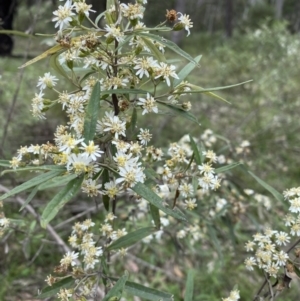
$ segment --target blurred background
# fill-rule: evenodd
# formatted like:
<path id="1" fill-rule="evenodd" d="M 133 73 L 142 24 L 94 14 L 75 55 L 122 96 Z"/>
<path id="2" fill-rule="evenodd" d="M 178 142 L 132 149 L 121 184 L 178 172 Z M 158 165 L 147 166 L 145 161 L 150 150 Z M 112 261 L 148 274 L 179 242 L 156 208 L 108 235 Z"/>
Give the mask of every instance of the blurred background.
<path id="1" fill-rule="evenodd" d="M 141 127 L 146 126 L 151 129 L 155 146 L 164 147 L 188 133 L 208 143 L 208 147 L 229 160 L 242 161 L 257 175 L 279 191 L 299 186 L 300 125 L 299 121 L 300 107 L 300 34 L 300 0 L 295 0 L 148 0 L 144 21 L 149 28 L 165 20 L 166 10 L 174 9 L 189 15 L 193 22 L 190 36 L 186 38 L 186 32 L 175 32 L 165 35 L 193 56 L 202 54 L 201 67 L 194 70 L 187 81 L 205 88 L 230 85 L 252 79 L 248 84 L 217 92 L 231 104 L 203 95 L 191 95 L 186 98 L 192 102 L 192 111 L 201 123 L 201 127 L 172 116 L 159 115 L 155 118 L 148 117 L 138 122 Z M 237 170 L 228 174 L 228 181 L 233 184 L 230 191 L 236 201 L 243 203 L 245 208 L 251 207 L 247 202 L 251 201 L 244 193 L 244 189 L 252 189 L 269 200 L 268 210 L 258 201 L 247 217 L 232 219 L 237 243 L 235 249 L 216 232 L 223 250 L 231 250 L 219 259 L 219 250 L 212 253 L 211 249 L 217 246 L 209 240 L 190 247 L 189 259 L 176 261 L 182 255 L 173 245 L 157 257 L 148 255 L 146 259 L 156 265 L 157 258 L 172 257 L 168 262 L 159 262 L 161 270 L 153 272 L 154 285 L 167 291 L 171 290 L 180 299 L 184 289 L 185 265 L 197 267 L 196 300 L 221 300 L 238 280 L 245 301 L 250 300 L 264 276 L 247 272 L 243 266 L 243 243 L 260 228 L 259 224 L 268 224 L 275 228 L 282 228 L 282 217 L 286 208 L 242 172 Z M 38 36 L 28 38 L 17 35 L 12 36 L 1 34 L 0 39 L 0 159 L 10 159 L 20 146 L 52 141 L 54 128 L 65 118 L 58 107 L 49 112 L 46 120 L 35 120 L 30 112 L 38 78 L 50 70 L 48 58 L 23 69 L 17 69 L 25 62 L 53 46 L 55 42 L 52 37 Z M 0 288 L 0 300 L 33 300 L 38 288 L 42 287 L 45 276 L 59 261 L 59 255 L 52 256 L 51 246 L 40 251 L 39 227 L 31 224 L 29 215 L 28 222 L 0 241 L 0 280 L 3 276 Z M 43 33 L 55 34 L 52 12 L 63 2 L 52 0 L 0 0 L 0 23 L 3 29 L 12 29 L 30 34 Z M 0 178 L 0 184 L 10 187 L 22 182 L 24 176 L 6 174 Z M 298 300 L 299 284 L 277 300 Z M 11 201 L 10 206 L 6 206 L 6 215 L 13 218 L 20 206 Z M 105 0 L 89 0 L 95 10 L 102 12 L 105 8 Z M 85 208 L 85 201 L 76 205 L 70 204 L 70 214 L 76 214 Z M 175 54 L 170 52 L 166 54 L 169 60 L 174 60 L 179 71 L 184 65 Z M 41 202 L 34 205 L 38 212 L 48 198 L 43 194 Z M 59 229 L 61 236 L 68 238 L 68 230 Z M 241 230 L 241 222 L 248 225 L 245 230 Z M 24 219 L 28 214 L 24 211 Z"/>

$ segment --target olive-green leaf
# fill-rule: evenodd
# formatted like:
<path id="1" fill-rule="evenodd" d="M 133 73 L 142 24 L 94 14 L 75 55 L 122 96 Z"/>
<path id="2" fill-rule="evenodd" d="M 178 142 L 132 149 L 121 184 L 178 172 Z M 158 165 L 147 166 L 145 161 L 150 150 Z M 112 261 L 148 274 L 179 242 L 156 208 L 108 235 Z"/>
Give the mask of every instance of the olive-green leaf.
<path id="1" fill-rule="evenodd" d="M 274 188 L 268 184 L 251 172 L 252 171 L 247 170 L 248 174 L 249 174 L 263 187 L 267 190 L 279 201 L 283 203 L 284 203 L 284 198 L 282 194 L 280 193 Z"/>
<path id="2" fill-rule="evenodd" d="M 31 188 L 36 186 L 51 179 L 52 178 L 60 174 L 61 172 L 61 170 L 55 170 L 45 173 L 41 174 L 18 186 L 6 193 L 0 197 L 0 200 L 3 200 L 9 197 L 14 195 Z"/>
<path id="3" fill-rule="evenodd" d="M 76 195 L 80 188 L 84 178 L 83 176 L 79 177 L 72 180 L 57 194 L 54 197 L 47 205 L 42 214 L 41 219 L 41 226 L 46 229 L 47 224 L 54 218 L 62 207 Z"/>
<path id="4" fill-rule="evenodd" d="M 121 237 L 115 241 L 109 246 L 107 248 L 108 251 L 122 248 L 126 248 L 140 241 L 144 238 L 150 235 L 156 231 L 157 231 L 157 229 L 153 227 L 146 227 L 134 231 L 125 235 Z"/>
<path id="5" fill-rule="evenodd" d="M 197 165 L 201 165 L 203 160 L 202 159 L 197 146 L 192 136 L 190 135 L 189 135 L 191 146 L 192 149 L 194 153 L 194 157 L 197 164 Z"/>
<path id="6" fill-rule="evenodd" d="M 186 221 L 186 219 L 183 213 L 177 210 L 176 211 L 166 207 L 163 205 L 164 201 L 151 189 L 145 185 L 143 183 L 139 182 L 131 189 L 134 191 L 148 201 L 148 202 L 156 207 L 168 215 L 169 215 L 177 219 L 184 221 Z"/>
<path id="7" fill-rule="evenodd" d="M 100 105 L 100 84 L 98 80 L 97 82 L 93 88 L 92 92 L 91 97 L 87 106 L 84 121 L 84 127 L 83 134 L 85 141 L 86 144 L 93 140 L 96 131 L 96 127 Z"/>
<path id="8" fill-rule="evenodd" d="M 51 188 L 56 187 L 62 186 L 74 179 L 78 177 L 77 176 L 76 174 L 66 174 L 68 175 L 64 175 L 55 177 L 48 181 L 38 186 L 38 190 L 42 190 Z"/>
<path id="9" fill-rule="evenodd" d="M 38 190 L 38 186 L 36 186 L 31 192 L 27 198 L 24 203 L 21 207 L 19 211 L 23 210 L 29 203 L 33 199 L 36 194 Z"/>
<path id="10" fill-rule="evenodd" d="M 198 63 L 197 64 L 193 62 L 188 63 L 178 74 L 178 79 L 175 79 L 173 84 L 174 84 L 175 88 L 178 85 L 192 72 L 199 62 L 202 56 L 203 55 L 198 55 L 200 56 L 195 57 L 194 61 Z"/>
<path id="11" fill-rule="evenodd" d="M 188 272 L 188 274 L 186 284 L 185 292 L 184 301 L 193 301 L 194 282 L 194 270 L 190 269 Z"/>
<path id="12" fill-rule="evenodd" d="M 128 278 L 128 272 L 125 272 L 125 275 L 124 275 L 118 279 L 118 280 L 116 283 L 110 290 L 102 300 L 103 301 L 109 301 L 111 297 L 112 298 L 116 296 L 119 297 L 121 297 L 121 294 L 120 294 L 123 290 L 126 282 Z M 120 298 L 116 299 L 119 300 L 119 299 Z"/>
<path id="13" fill-rule="evenodd" d="M 141 38 L 147 47 L 150 49 L 151 53 L 155 55 L 156 59 L 160 62 L 166 62 L 166 58 L 165 57 L 160 51 L 153 43 L 152 41 L 144 37 L 141 37 Z"/>
<path id="14" fill-rule="evenodd" d="M 215 173 L 222 173 L 237 167 L 238 166 L 242 164 L 243 163 L 238 162 L 234 162 L 232 163 L 231 163 L 225 166 L 223 166 L 219 168 L 215 169 Z"/>
<path id="15" fill-rule="evenodd" d="M 21 168 L 5 170 L 0 174 L 2 175 L 8 173 L 16 172 L 27 171 L 40 171 L 38 170 L 45 171 L 52 171 L 50 170 L 57 171 L 63 171 L 67 170 L 64 168 L 66 167 L 54 165 L 44 165 L 39 166 L 29 166 Z"/>
<path id="16" fill-rule="evenodd" d="M 7 167 L 11 167 L 11 164 L 9 160 L 0 160 L 0 166 Z"/>
<path id="17" fill-rule="evenodd" d="M 109 182 L 110 181 L 108 169 L 104 169 L 102 175 L 102 190 L 105 190 L 105 184 Z M 106 210 L 109 211 L 109 203 L 110 197 L 107 195 L 102 194 L 102 198 L 103 204 Z"/>
<path id="18" fill-rule="evenodd" d="M 70 276 L 66 278 L 65 278 L 60 281 L 55 283 L 51 286 L 49 286 L 43 289 L 40 295 L 36 296 L 40 299 L 43 299 L 48 298 L 57 294 L 60 290 L 61 289 L 66 288 L 66 289 L 71 287 L 74 284 L 75 280 Z"/>
<path id="19" fill-rule="evenodd" d="M 151 203 L 150 206 L 150 210 L 153 221 L 158 231 L 160 229 L 161 225 L 160 218 L 159 209 L 153 205 Z"/>
<path id="20" fill-rule="evenodd" d="M 174 301 L 174 296 L 169 293 L 164 292 L 151 288 L 133 282 L 127 281 L 125 284 L 124 290 L 130 294 L 140 297 L 142 300 L 159 301 Z"/>
<path id="21" fill-rule="evenodd" d="M 179 107 L 157 100 L 157 102 L 164 106 L 165 106 L 174 112 L 175 114 L 188 120 L 197 123 L 199 126 L 199 123 L 197 119 L 194 115 L 187 111 Z"/>
<path id="22" fill-rule="evenodd" d="M 197 64 L 197 63 L 194 59 L 194 58 L 184 51 L 173 42 L 164 38 L 160 36 L 148 33 L 136 31 L 136 35 L 141 36 L 147 37 L 158 42 L 167 47 L 181 56 L 194 63 Z"/>

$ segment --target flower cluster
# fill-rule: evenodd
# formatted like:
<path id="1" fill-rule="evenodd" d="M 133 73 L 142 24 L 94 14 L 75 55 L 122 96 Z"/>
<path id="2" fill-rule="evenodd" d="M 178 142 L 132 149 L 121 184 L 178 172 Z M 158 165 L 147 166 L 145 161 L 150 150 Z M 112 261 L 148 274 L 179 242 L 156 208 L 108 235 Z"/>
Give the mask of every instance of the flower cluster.
<path id="1" fill-rule="evenodd" d="M 240 295 L 238 290 L 232 290 L 230 293 L 229 297 L 225 298 L 222 298 L 223 301 L 236 301 L 240 299 Z"/>

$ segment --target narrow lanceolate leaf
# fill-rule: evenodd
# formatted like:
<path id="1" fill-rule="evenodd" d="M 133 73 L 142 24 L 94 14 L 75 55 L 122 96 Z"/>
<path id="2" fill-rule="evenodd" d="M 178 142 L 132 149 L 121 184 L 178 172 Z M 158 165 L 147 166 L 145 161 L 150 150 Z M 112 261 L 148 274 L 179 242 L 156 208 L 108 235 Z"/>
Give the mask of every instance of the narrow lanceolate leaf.
<path id="1" fill-rule="evenodd" d="M 65 288 L 66 289 L 70 288 L 74 283 L 75 281 L 76 280 L 72 278 L 74 277 L 68 276 L 70 277 L 65 278 L 62 280 L 55 283 L 51 286 L 49 286 L 43 289 L 40 295 L 37 296 L 37 298 L 42 299 L 48 298 L 57 294 L 60 290 L 61 289 Z"/>
<path id="2" fill-rule="evenodd" d="M 55 177 L 48 181 L 38 186 L 38 190 L 42 190 L 56 187 L 63 186 L 70 182 L 72 180 L 76 178 L 78 176 L 75 174 L 66 174 L 68 175 L 64 175 Z"/>
<path id="3" fill-rule="evenodd" d="M 184 51 L 174 43 L 160 36 L 148 33 L 136 31 L 136 35 L 141 36 L 147 37 L 158 42 L 167 47 L 181 56 L 194 63 L 197 64 L 197 63 L 194 59 L 194 58 Z"/>
<path id="4" fill-rule="evenodd" d="M 74 179 L 68 183 L 66 187 L 64 188 L 57 194 L 54 197 L 48 204 L 44 210 L 41 217 L 41 226 L 46 229 L 47 224 L 55 217 L 62 207 L 76 195 L 80 188 L 83 181 L 83 176 L 80 177 L 75 179 Z"/>
<path id="5" fill-rule="evenodd" d="M 120 278 L 119 279 L 113 287 L 106 295 L 102 300 L 103 301 L 108 301 L 112 300 L 109 298 L 118 297 L 116 300 L 120 300 L 119 299 L 124 288 L 126 282 L 128 278 L 128 273 L 124 273 L 126 274 Z"/>
<path id="6" fill-rule="evenodd" d="M 37 38 L 34 35 L 28 34 L 25 33 L 20 31 L 14 30 L 0 30 L 0 34 L 4 34 L 15 35 L 27 38 L 31 37 L 32 38 Z"/>
<path id="7" fill-rule="evenodd" d="M 64 77 L 68 79 L 70 79 L 69 78 L 66 72 L 59 62 L 58 60 L 61 52 L 56 52 L 58 53 L 53 54 L 50 59 L 50 64 L 51 68 L 52 68 L 58 73 Z"/>
<path id="8" fill-rule="evenodd" d="M 154 45 L 152 41 L 144 37 L 141 37 L 141 38 L 145 44 L 151 51 L 152 55 L 153 53 L 154 55 L 159 62 L 166 62 L 166 58 L 165 57 L 158 48 Z"/>
<path id="9" fill-rule="evenodd" d="M 136 130 L 137 116 L 137 112 L 136 108 L 134 108 L 132 113 L 130 127 L 131 127 L 131 131 L 134 132 Z"/>
<path id="10" fill-rule="evenodd" d="M 9 160 L 0 160 L 0 166 L 7 167 L 11 167 L 11 164 Z"/>
<path id="11" fill-rule="evenodd" d="M 122 248 L 126 248 L 140 241 L 146 237 L 157 231 L 157 229 L 153 227 L 145 227 L 132 232 L 127 234 L 126 235 L 121 237 L 115 241 L 109 246 L 108 245 L 107 250 L 113 250 Z"/>
<path id="12" fill-rule="evenodd" d="M 150 206 L 150 210 L 153 221 L 158 231 L 160 229 L 161 225 L 160 218 L 159 209 L 153 205 L 151 203 Z"/>
<path id="13" fill-rule="evenodd" d="M 139 297 L 143 300 L 158 301 L 174 301 L 174 297 L 171 294 L 154 289 L 147 287 L 144 286 L 137 283 L 127 281 L 124 288 L 125 292 L 127 292 L 132 295 Z"/>
<path id="14" fill-rule="evenodd" d="M 110 181 L 108 169 L 104 169 L 102 175 L 102 190 L 105 190 L 105 184 L 109 182 Z M 110 197 L 107 195 L 102 194 L 102 198 L 103 204 L 106 210 L 109 211 L 109 203 Z"/>
<path id="15" fill-rule="evenodd" d="M 28 171 L 40 171 L 38 170 L 45 171 L 60 171 L 62 172 L 66 170 L 65 167 L 61 166 L 53 165 L 43 165 L 39 166 L 30 166 L 14 169 L 5 170 L 0 174 L 3 175 L 7 173 L 15 172 Z"/>
<path id="16" fill-rule="evenodd" d="M 33 178 L 26 182 L 18 186 L 6 193 L 0 197 L 0 200 L 3 200 L 9 197 L 14 195 L 43 183 L 60 174 L 61 172 L 61 170 L 53 170 L 55 171 L 50 171 L 46 173 L 40 175 L 34 178 Z"/>
<path id="17" fill-rule="evenodd" d="M 97 82 L 93 88 L 92 92 L 91 97 L 87 106 L 84 121 L 84 131 L 83 129 L 84 134 L 83 134 L 85 141 L 86 144 L 93 140 L 96 130 L 96 126 L 100 104 L 100 84 L 98 80 Z"/>
<path id="18" fill-rule="evenodd" d="M 193 270 L 189 270 L 188 273 L 186 284 L 185 292 L 184 301 L 193 301 L 194 282 L 194 272 Z"/>
<path id="19" fill-rule="evenodd" d="M 32 64 L 49 56 L 50 55 L 54 54 L 62 50 L 64 48 L 60 45 L 56 45 L 54 46 L 38 56 L 31 60 L 27 62 L 18 68 L 23 68 L 28 66 Z"/>
<path id="20" fill-rule="evenodd" d="M 184 221 L 186 221 L 184 214 L 177 210 L 177 211 L 171 209 L 164 206 L 163 203 L 164 201 L 152 190 L 148 187 L 142 183 L 138 182 L 132 189 L 134 191 L 139 195 L 148 201 L 148 202 L 156 207 L 168 215 L 169 215 L 177 219 Z"/>
<path id="21" fill-rule="evenodd" d="M 31 192 L 20 209 L 19 211 L 23 210 L 31 201 L 34 197 L 36 194 L 38 190 L 38 186 L 36 186 Z"/>
<path id="22" fill-rule="evenodd" d="M 201 157 L 197 146 L 192 136 L 190 134 L 189 136 L 190 140 L 192 149 L 194 153 L 194 157 L 195 161 L 197 164 L 197 165 L 201 165 L 202 163 Z"/>
<path id="23" fill-rule="evenodd" d="M 236 167 L 242 164 L 243 163 L 237 162 L 233 162 L 235 163 L 231 163 L 225 166 L 223 166 L 219 168 L 215 169 L 215 173 L 223 173 Z"/>
<path id="24" fill-rule="evenodd" d="M 188 120 L 197 123 L 199 126 L 199 123 L 197 119 L 194 115 L 189 112 L 184 110 L 179 107 L 166 103 L 157 100 L 158 103 L 165 106 L 174 112 L 175 114 Z"/>
<path id="25" fill-rule="evenodd" d="M 183 80 L 185 80 L 188 75 L 192 72 L 199 62 L 202 56 L 203 55 L 200 55 L 194 58 L 194 59 L 197 64 L 193 62 L 188 63 L 178 74 L 178 79 L 174 79 L 174 83 L 173 83 L 175 87 L 180 84 Z"/>
<path id="26" fill-rule="evenodd" d="M 279 201 L 284 203 L 284 198 L 282 194 L 280 193 L 274 188 L 268 184 L 251 172 L 252 171 L 247 170 L 248 173 L 263 187 L 267 190 Z"/>

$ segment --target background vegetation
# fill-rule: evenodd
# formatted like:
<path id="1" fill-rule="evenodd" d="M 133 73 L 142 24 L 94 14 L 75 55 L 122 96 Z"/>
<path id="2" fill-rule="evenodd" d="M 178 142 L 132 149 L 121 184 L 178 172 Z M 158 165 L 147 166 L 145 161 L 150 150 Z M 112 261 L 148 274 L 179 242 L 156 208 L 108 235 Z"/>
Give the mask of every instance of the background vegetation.
<path id="1" fill-rule="evenodd" d="M 169 142 L 178 140 L 187 132 L 200 139 L 208 128 L 213 131 L 216 142 L 212 142 L 213 149 L 230 160 L 247 162 L 249 169 L 279 191 L 298 186 L 299 178 L 299 140 L 300 72 L 299 65 L 300 41 L 299 0 L 271 1 L 238 0 L 234 1 L 168 1 L 168 7 L 165 1 L 148 0 L 148 14 L 145 21 L 153 25 L 164 20 L 165 10 L 180 6 L 191 17 L 195 24 L 190 37 L 182 40 L 177 36 L 169 37 L 180 42 L 185 50 L 195 56 L 202 53 L 201 68 L 194 71 L 189 81 L 205 88 L 232 84 L 253 78 L 252 83 L 239 87 L 222 91 L 220 95 L 228 100 L 230 104 L 203 96 L 187 96 L 193 105 L 193 110 L 201 124 L 200 128 L 179 119 L 163 115 L 144 121 L 152 130 L 156 144 L 166 147 Z M 139 280 L 146 284 L 151 279 L 151 286 L 174 293 L 178 301 L 183 294 L 186 273 L 185 266 L 194 267 L 196 271 L 195 300 L 221 300 L 238 282 L 243 300 L 251 300 L 263 279 L 263 275 L 247 272 L 243 265 L 245 254 L 243 244 L 265 225 L 281 230 L 285 208 L 240 169 L 234 169 L 228 175 L 228 184 L 222 192 L 227 194 L 228 198 L 244 207 L 244 214 L 234 215 L 232 211 L 229 219 L 219 216 L 213 235 L 208 234 L 195 244 L 186 246 L 171 238 L 166 248 L 161 248 L 159 244 L 138 246 L 134 256 L 127 258 L 125 266 L 132 273 L 140 271 L 144 278 Z M 13 57 L 0 57 L 0 104 L 0 157 L 10 160 L 18 146 L 52 141 L 52 132 L 62 117 L 58 110 L 48 115 L 46 121 L 35 121 L 29 111 L 38 77 L 49 71 L 49 63 L 47 59 L 22 70 L 17 68 L 30 58 L 51 47 L 54 39 L 46 37 L 36 37 L 29 40 L 16 36 Z M 15 230 L 3 237 L 0 242 L 0 300 L 34 300 L 38 290 L 44 286 L 44 280 L 61 258 L 55 254 L 56 247 L 50 235 L 40 235 L 39 225 L 28 211 L 22 210 L 24 219 Z M 25 1 L 20 3 L 14 25 L 15 29 L 35 33 L 54 32 L 51 13 L 55 8 L 51 1 L 35 1 L 30 7 Z M 85 218 L 92 215 L 96 220 L 102 213 L 96 207 L 98 201 L 81 199 L 68 205 L 68 215 L 59 217 L 52 226 L 66 240 L 70 232 L 73 217 L 80 213 Z M 1 189 L 14 186 L 31 175 L 14 175 L 6 174 L 0 178 Z M 298 300 L 300 283 L 295 280 L 290 291 L 284 293 L 278 300 Z M 5 208 L 6 216 L 13 218 L 17 216 L 20 206 L 17 199 L 10 199 Z M 253 199 L 245 193 L 243 189 L 252 189 L 269 199 L 270 205 L 268 211 L 259 198 Z M 47 195 L 42 194 L 33 203 L 33 208 L 37 214 L 47 201 Z M 241 152 L 237 151 L 244 140 L 250 141 L 250 146 Z M 231 232 L 233 236 L 229 242 L 221 238 Z M 180 69 L 180 62 L 175 63 Z M 170 53 L 170 60 L 174 59 Z"/>

